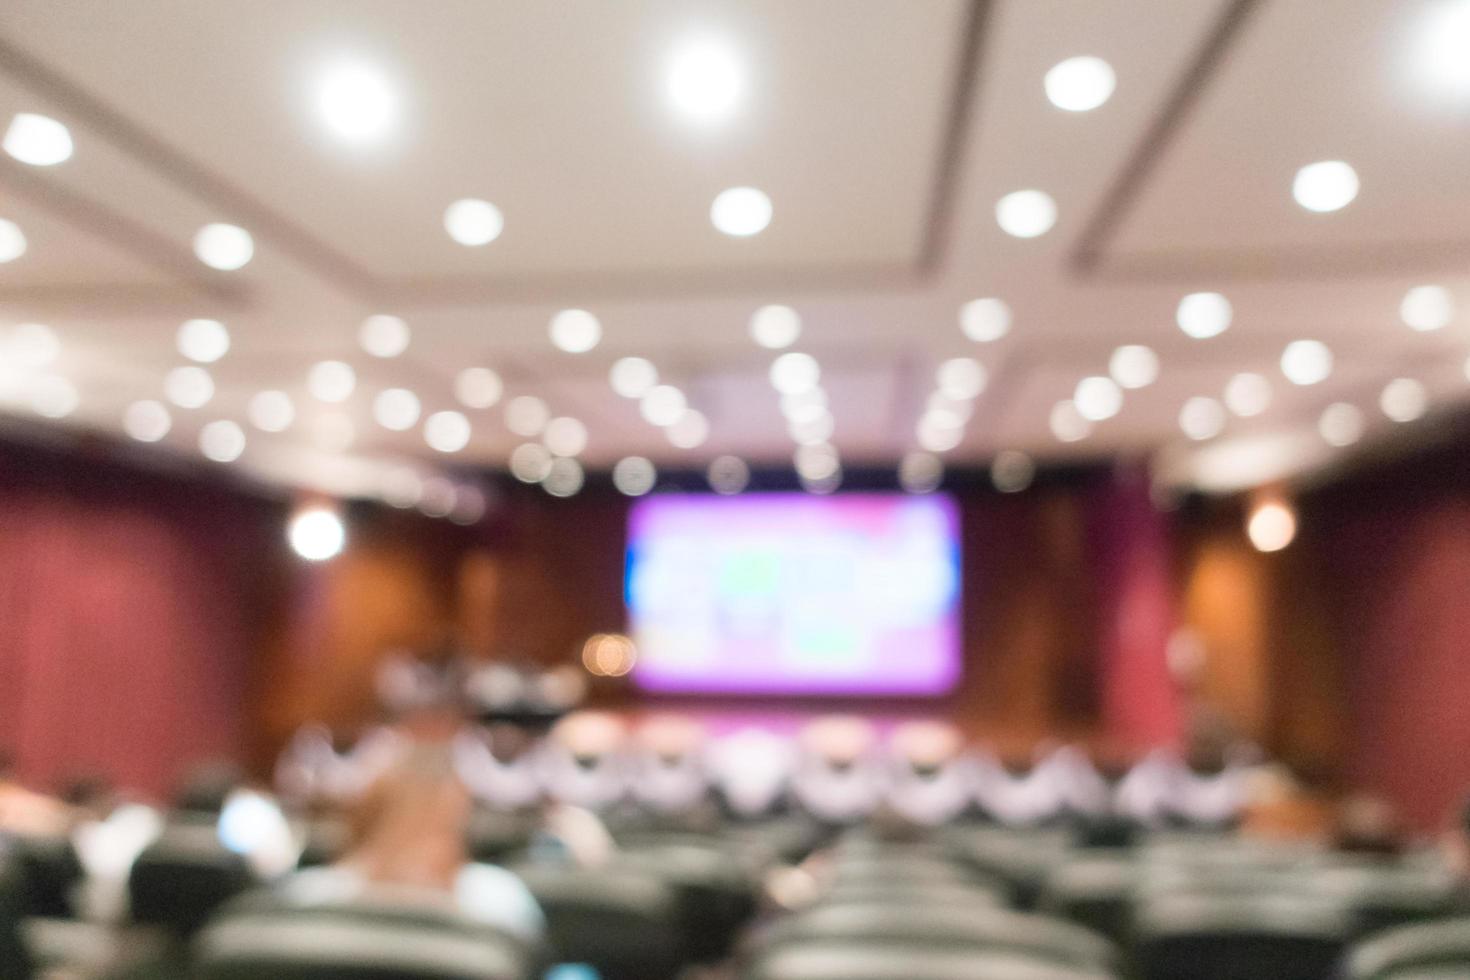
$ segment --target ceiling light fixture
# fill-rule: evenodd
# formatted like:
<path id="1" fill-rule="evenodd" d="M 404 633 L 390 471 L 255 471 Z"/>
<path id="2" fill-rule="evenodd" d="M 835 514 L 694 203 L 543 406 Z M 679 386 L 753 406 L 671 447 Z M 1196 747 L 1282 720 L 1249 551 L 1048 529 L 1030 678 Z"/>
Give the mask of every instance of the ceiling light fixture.
<path id="1" fill-rule="evenodd" d="M 710 219 L 717 230 L 734 237 L 748 237 L 758 234 L 768 226 L 773 216 L 773 206 L 769 196 L 754 187 L 734 187 L 721 192 L 714 200 L 710 209 Z"/>
<path id="2" fill-rule="evenodd" d="M 1228 299 L 1221 294 L 1214 292 L 1200 292 L 1186 295 L 1180 301 L 1176 310 L 1176 323 L 1185 334 L 1195 339 L 1208 339 L 1219 335 L 1230 327 L 1233 317 L 1233 309 Z"/>
<path id="3" fill-rule="evenodd" d="M 68 127 L 54 119 L 43 115 L 22 112 L 13 117 L 3 139 L 3 148 L 13 158 L 28 165 L 43 167 L 57 165 L 72 157 L 74 146 Z"/>
<path id="4" fill-rule="evenodd" d="M 1422 332 L 1436 331 L 1448 325 L 1454 317 L 1454 304 L 1452 295 L 1446 288 L 1436 285 L 1423 285 L 1410 288 L 1402 299 L 1399 309 L 1401 320 L 1412 329 Z M 1470 58 L 1470 48 L 1466 55 Z"/>
<path id="5" fill-rule="evenodd" d="M 26 253 L 28 246 L 27 239 L 20 227 L 8 219 L 0 218 L 0 264 L 11 262 L 21 257 Z"/>
<path id="6" fill-rule="evenodd" d="M 759 346 L 769 349 L 782 349 L 790 346 L 801 336 L 802 322 L 798 313 L 789 306 L 779 305 L 768 305 L 757 309 L 750 319 L 749 326 L 750 335 Z"/>
<path id="7" fill-rule="evenodd" d="M 1064 60 L 1053 67 L 1045 74 L 1044 87 L 1048 100 L 1058 108 L 1073 112 L 1084 112 L 1100 107 L 1110 98 L 1116 88 L 1116 75 L 1107 61 L 1093 56 L 1078 56 Z"/>
<path id="8" fill-rule="evenodd" d="M 711 125 L 728 119 L 740 105 L 744 94 L 745 81 L 740 60 L 730 45 L 713 37 L 699 37 L 684 40 L 676 47 L 668 63 L 666 79 L 666 95 L 671 106 L 684 119 L 700 125 Z"/>
<path id="9" fill-rule="evenodd" d="M 1116 383 L 1126 389 L 1138 389 L 1146 387 L 1157 379 L 1159 372 L 1159 360 L 1157 354 L 1149 347 L 1142 345 L 1124 345 L 1115 349 L 1109 360 L 1109 373 Z"/>
<path id="10" fill-rule="evenodd" d="M 1012 313 L 1008 305 L 1000 299 L 987 297 L 969 301 L 961 306 L 959 313 L 960 330 L 968 339 L 980 343 L 994 342 L 1009 334 L 1012 324 Z"/>
<path id="11" fill-rule="evenodd" d="M 400 99 L 394 87 L 383 73 L 370 63 L 356 59 L 343 58 L 328 64 L 320 73 L 315 84 L 315 107 L 325 126 L 334 136 L 349 144 L 366 144 L 382 140 L 392 131 L 400 115 Z"/>
<path id="12" fill-rule="evenodd" d="M 1057 219 L 1057 206 L 1052 197 L 1043 191 L 1027 188 L 1007 194 L 998 201 L 995 210 L 997 222 L 1003 231 L 1015 237 L 1032 238 L 1045 234 L 1054 226 Z"/>
<path id="13" fill-rule="evenodd" d="M 569 309 L 558 312 L 550 321 L 549 330 L 550 339 L 557 348 L 569 353 L 584 353 L 595 348 L 600 341 L 602 334 L 601 324 L 595 316 L 586 310 L 576 309 Z"/>
<path id="14" fill-rule="evenodd" d="M 408 348 L 411 338 L 411 333 L 407 324 L 401 317 L 385 314 L 375 314 L 364 319 L 359 328 L 358 339 L 363 350 L 372 356 L 385 359 L 399 356 Z"/>
<path id="15" fill-rule="evenodd" d="M 1293 182 L 1292 193 L 1297 203 L 1307 210 L 1318 213 L 1328 213 L 1343 209 L 1355 199 L 1359 191 L 1359 179 L 1354 169 L 1342 160 L 1326 160 L 1304 166 L 1297 173 Z"/>
<path id="16" fill-rule="evenodd" d="M 504 230 L 504 217 L 499 208 L 485 200 L 468 198 L 455 201 L 445 211 L 443 221 L 446 231 L 454 241 L 467 247 L 481 247 L 497 239 Z"/>
<path id="17" fill-rule="evenodd" d="M 211 223 L 202 227 L 195 236 L 193 243 L 195 254 L 205 265 L 220 271 L 232 271 L 240 269 L 252 260 L 254 252 L 253 237 L 243 228 L 227 223 Z"/>
<path id="18" fill-rule="evenodd" d="M 1288 344 L 1282 354 L 1280 361 L 1281 370 L 1288 380 L 1297 385 L 1307 386 L 1320 383 L 1330 376 L 1334 361 L 1331 351 L 1324 343 L 1316 340 L 1298 340 Z"/>
<path id="19" fill-rule="evenodd" d="M 177 334 L 176 342 L 179 353 L 190 360 L 202 363 L 213 363 L 223 357 L 230 350 L 230 338 L 227 328 L 220 321 L 209 319 L 191 319 L 182 324 Z"/>

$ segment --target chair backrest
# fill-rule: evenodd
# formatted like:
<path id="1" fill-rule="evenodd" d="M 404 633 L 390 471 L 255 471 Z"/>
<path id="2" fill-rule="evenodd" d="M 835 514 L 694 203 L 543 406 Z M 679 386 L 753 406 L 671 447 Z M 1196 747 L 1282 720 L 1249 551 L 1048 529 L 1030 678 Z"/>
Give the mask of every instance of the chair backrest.
<path id="1" fill-rule="evenodd" d="M 654 875 L 672 886 L 677 898 L 680 928 L 688 957 L 697 962 L 710 962 L 726 955 L 733 945 L 738 930 L 755 915 L 757 907 L 757 886 L 754 878 L 733 855 L 713 845 L 700 845 L 686 842 L 659 846 L 650 845 L 622 852 L 618 862 L 619 866 Z"/>
<path id="2" fill-rule="evenodd" d="M 1042 959 L 971 949 L 928 949 L 905 945 L 856 945 L 845 942 L 812 942 L 780 947 L 755 958 L 740 973 L 741 980 L 1113 980 L 1114 974 L 1102 969 L 1064 965 Z"/>
<path id="3" fill-rule="evenodd" d="M 213 912 L 230 899 L 256 884 L 256 879 L 243 857 L 228 850 L 218 841 L 213 824 L 188 824 L 171 825 L 138 856 L 129 875 L 129 897 L 132 920 L 137 923 L 164 926 L 181 934 L 191 933 L 205 922 Z"/>
<path id="4" fill-rule="evenodd" d="M 72 893 L 82 880 L 85 872 L 71 840 L 64 836 L 22 836 L 14 839 L 11 847 L 12 859 L 17 870 L 22 897 L 22 907 L 24 915 L 51 918 L 70 918 L 73 914 Z"/>
<path id="5" fill-rule="evenodd" d="M 767 932 L 754 939 L 757 948 L 816 942 L 847 943 L 857 946 L 893 944 L 931 948 L 969 948 L 1029 957 L 1066 965 L 1110 970 L 1117 960 L 1117 948 L 1106 939 L 1076 925 L 1045 917 L 980 906 L 951 907 L 888 903 L 820 905 L 774 924 Z"/>
<path id="6" fill-rule="evenodd" d="M 1248 894 L 1188 893 L 1179 891 L 1142 903 L 1136 912 L 1134 951 L 1140 977 L 1150 980 L 1237 980 L 1242 977 L 1269 977 L 1273 980 L 1320 980 L 1331 975 L 1351 929 L 1351 913 L 1341 905 L 1294 894 Z"/>
<path id="7" fill-rule="evenodd" d="M 548 943 L 557 962 L 584 963 L 596 969 L 602 980 L 661 980 L 675 976 L 688 956 L 680 934 L 680 910 L 676 889 L 659 876 L 635 869 L 614 867 L 591 869 L 532 864 L 513 868 L 524 880 L 546 915 Z"/>
<path id="8" fill-rule="evenodd" d="M 1411 971 L 1453 970 L 1461 977 L 1470 975 L 1470 915 L 1390 929 L 1354 946 L 1346 957 L 1343 973 L 1347 980 L 1399 980 Z"/>
<path id="9" fill-rule="evenodd" d="M 1124 854 L 1095 852 L 1087 856 L 1056 867 L 1047 878 L 1038 901 L 1039 910 L 1065 917 L 1122 943 L 1128 942 L 1132 931 L 1132 911 L 1139 871 L 1131 856 Z"/>
<path id="10" fill-rule="evenodd" d="M 350 908 L 321 907 L 247 911 L 223 915 L 199 932 L 193 943 L 193 980 L 354 980 L 528 980 L 535 973 L 533 960 L 524 944 L 506 935 L 417 911 L 398 919 L 379 910 L 355 917 Z"/>
<path id="11" fill-rule="evenodd" d="M 0 839 L 0 980 L 23 980 L 31 975 L 31 963 L 20 933 L 20 923 L 24 910 L 24 897 L 22 873 L 12 854 L 7 852 L 5 842 Z"/>

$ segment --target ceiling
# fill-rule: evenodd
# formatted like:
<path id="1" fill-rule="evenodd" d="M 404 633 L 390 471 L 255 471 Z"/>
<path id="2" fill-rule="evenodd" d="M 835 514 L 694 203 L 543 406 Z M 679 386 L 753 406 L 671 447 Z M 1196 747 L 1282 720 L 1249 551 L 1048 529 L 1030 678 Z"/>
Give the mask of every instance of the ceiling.
<path id="1" fill-rule="evenodd" d="M 352 4 L 270 0 L 247 6 L 173 0 L 13 0 L 0 8 L 0 127 L 18 112 L 46 114 L 69 127 L 76 150 L 63 164 L 37 168 L 0 154 L 0 215 L 25 231 L 27 252 L 0 267 L 0 348 L 17 323 L 44 322 L 61 338 L 61 355 L 44 369 L 73 383 L 80 401 L 60 424 L 117 432 L 135 400 L 162 398 L 181 322 L 206 316 L 228 325 L 231 350 L 210 366 L 217 394 L 200 409 L 175 408 L 161 451 L 197 455 L 200 429 L 222 418 L 241 424 L 247 447 L 234 466 L 258 477 L 346 494 L 373 494 L 391 472 L 503 466 L 518 443 L 501 411 L 511 396 L 535 395 L 588 429 L 582 464 L 600 470 L 631 454 L 687 469 L 728 453 L 765 466 L 790 461 L 794 445 L 767 374 L 775 353 L 752 342 L 747 323 L 761 305 L 788 304 L 803 318 L 797 349 L 817 358 L 835 427 L 831 442 L 846 463 L 889 465 L 917 447 L 916 428 L 946 358 L 977 358 L 989 379 L 946 462 L 973 465 L 1017 449 L 1046 463 L 1149 453 L 1171 479 L 1223 490 L 1287 476 L 1341 454 L 1316 432 L 1324 407 L 1346 401 L 1363 410 L 1369 442 L 1396 438 L 1465 402 L 1470 311 L 1435 332 L 1411 331 L 1398 317 L 1406 289 L 1432 282 L 1470 309 L 1470 94 L 1436 93 L 1418 71 L 1429 18 L 1449 0 L 1295 0 L 857 0 L 504 4 L 443 0 L 430 8 L 380 0 Z M 727 122 L 693 126 L 671 113 L 663 86 L 671 52 L 691 36 L 723 38 L 738 56 L 745 96 Z M 310 97 L 322 67 L 347 57 L 375 67 L 399 99 L 399 124 L 377 144 L 344 144 L 324 128 Z M 1078 442 L 1061 442 L 1049 425 L 1053 409 L 1122 344 L 1146 344 L 1159 354 L 1161 375 Z M 707 441 L 681 449 L 608 384 L 609 366 L 621 356 L 648 357 L 710 422 Z M 1180 408 L 1247 370 L 1268 378 L 1270 407 L 1199 442 L 1180 431 Z M 399 386 L 417 393 L 424 413 L 461 410 L 473 425 L 468 445 L 448 455 L 428 447 L 420 425 L 394 432 L 373 420 L 375 394 Z M 1103 57 L 1118 76 L 1112 99 L 1088 113 L 1055 109 L 1042 87 L 1048 68 L 1076 54 Z M 1330 158 L 1349 161 L 1362 181 L 1359 196 L 1340 212 L 1311 213 L 1291 199 L 1297 168 Z M 722 189 L 745 184 L 769 194 L 775 217 L 761 234 L 731 238 L 710 225 L 710 202 Z M 996 225 L 996 201 L 1025 187 L 1046 190 L 1058 207 L 1056 226 L 1037 238 L 1013 238 Z M 255 257 L 238 271 L 216 272 L 194 257 L 193 235 L 209 222 L 236 223 L 254 236 Z M 444 233 L 444 208 L 465 196 L 495 202 L 506 223 L 495 242 L 467 249 Z M 1182 295 L 1220 291 L 1235 309 L 1229 331 L 1193 340 L 1174 324 Z M 1327 381 L 1293 386 L 1277 366 L 1285 344 L 1306 337 L 1327 343 L 1336 363 Z M 1005 338 L 978 344 L 959 330 L 959 307 L 977 297 L 1001 297 L 1014 313 Z M 377 312 L 403 317 L 413 337 L 402 356 L 376 359 L 358 346 L 358 324 Z M 578 355 L 553 347 L 547 323 L 572 306 L 598 316 L 602 342 Z M 1394 423 L 1377 406 L 1383 385 L 1400 376 L 1422 382 L 1430 398 L 1426 420 Z M 322 404 L 307 391 L 308 369 L 325 358 L 351 363 L 359 383 L 346 403 Z M 454 377 L 472 364 L 495 369 L 507 387 L 499 405 L 471 410 L 455 403 Z M 246 422 L 249 399 L 264 388 L 288 392 L 298 417 L 284 433 L 264 433 Z M 31 419 L 21 377 L 0 371 L 0 409 Z"/>

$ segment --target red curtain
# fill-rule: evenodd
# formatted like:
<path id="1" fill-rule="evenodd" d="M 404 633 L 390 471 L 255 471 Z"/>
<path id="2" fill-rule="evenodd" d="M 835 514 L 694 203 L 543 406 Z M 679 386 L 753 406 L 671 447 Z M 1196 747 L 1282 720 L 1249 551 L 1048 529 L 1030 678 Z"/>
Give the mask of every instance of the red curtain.
<path id="1" fill-rule="evenodd" d="M 252 652 L 270 599 L 270 555 L 280 548 L 269 535 L 275 507 L 214 486 L 136 473 L 109 461 L 12 451 L 0 455 L 0 746 L 14 755 L 24 779 L 53 786 L 73 775 L 98 774 L 131 788 L 162 795 L 193 762 L 241 754 Z"/>

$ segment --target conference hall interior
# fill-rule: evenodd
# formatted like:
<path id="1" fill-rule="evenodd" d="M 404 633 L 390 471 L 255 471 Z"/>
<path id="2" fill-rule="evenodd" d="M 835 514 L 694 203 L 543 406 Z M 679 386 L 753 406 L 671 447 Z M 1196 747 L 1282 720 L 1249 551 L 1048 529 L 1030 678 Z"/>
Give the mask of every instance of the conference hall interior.
<path id="1" fill-rule="evenodd" d="M 1470 0 L 143 0 L 8 0 L 0 5 L 0 980 L 1470 980 Z"/>

